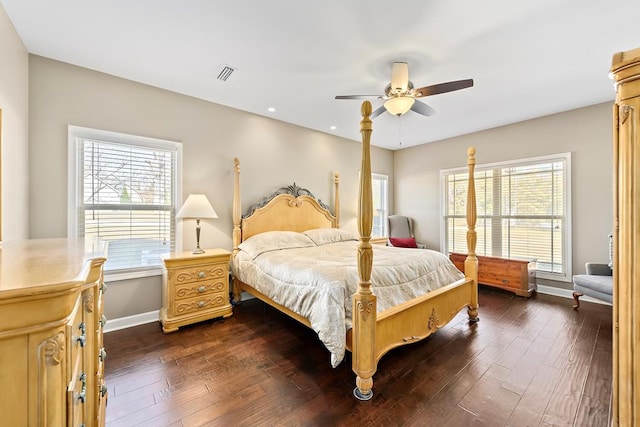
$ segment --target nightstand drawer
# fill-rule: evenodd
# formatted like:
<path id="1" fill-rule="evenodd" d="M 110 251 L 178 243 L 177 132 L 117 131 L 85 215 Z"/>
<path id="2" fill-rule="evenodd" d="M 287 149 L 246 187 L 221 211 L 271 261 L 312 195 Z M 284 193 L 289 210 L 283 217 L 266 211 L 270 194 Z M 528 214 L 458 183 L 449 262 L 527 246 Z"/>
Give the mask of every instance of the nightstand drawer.
<path id="1" fill-rule="evenodd" d="M 214 264 L 212 265 L 203 265 L 187 268 L 180 268 L 170 272 L 170 276 L 173 276 L 176 285 L 191 283 L 196 283 L 216 279 L 220 279 L 226 276 L 228 269 L 226 264 Z"/>
<path id="2" fill-rule="evenodd" d="M 226 277 L 219 280 L 196 283 L 191 283 L 180 285 L 176 285 L 175 290 L 175 300 L 181 300 L 187 298 L 202 296 L 203 297 L 216 292 L 222 293 L 226 290 L 228 286 Z"/>
<path id="3" fill-rule="evenodd" d="M 229 304 L 229 296 L 227 292 L 221 292 L 219 293 L 214 293 L 198 296 L 188 299 L 182 300 L 175 302 L 173 313 L 178 316 L 199 311 L 204 311 L 219 307 L 222 307 Z"/>

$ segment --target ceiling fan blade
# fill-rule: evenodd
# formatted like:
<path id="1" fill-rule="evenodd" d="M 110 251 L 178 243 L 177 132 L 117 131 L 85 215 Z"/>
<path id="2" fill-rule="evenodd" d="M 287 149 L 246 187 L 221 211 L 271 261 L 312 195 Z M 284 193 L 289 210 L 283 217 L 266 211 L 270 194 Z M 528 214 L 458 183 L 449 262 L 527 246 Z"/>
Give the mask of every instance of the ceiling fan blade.
<path id="1" fill-rule="evenodd" d="M 374 111 L 373 112 L 370 117 L 373 119 L 380 115 L 386 111 L 386 108 L 383 106 L 380 107 Z"/>
<path id="2" fill-rule="evenodd" d="M 411 110 L 419 114 L 426 116 L 430 116 L 436 113 L 436 112 L 433 108 L 426 104 L 420 101 L 416 100 L 413 105 L 412 104 Z"/>
<path id="3" fill-rule="evenodd" d="M 335 99 L 364 99 L 377 98 L 377 99 L 381 98 L 381 95 L 345 95 L 341 96 L 336 96 Z"/>
<path id="4" fill-rule="evenodd" d="M 408 64 L 405 62 L 394 62 L 392 67 L 391 82 L 391 89 L 397 93 L 403 93 L 407 91 L 408 83 L 409 79 L 408 68 Z"/>
<path id="5" fill-rule="evenodd" d="M 463 89 L 465 88 L 472 87 L 474 83 L 472 79 L 467 79 L 463 80 L 453 81 L 450 82 L 427 86 L 414 90 L 414 97 L 421 97 L 439 94 Z"/>

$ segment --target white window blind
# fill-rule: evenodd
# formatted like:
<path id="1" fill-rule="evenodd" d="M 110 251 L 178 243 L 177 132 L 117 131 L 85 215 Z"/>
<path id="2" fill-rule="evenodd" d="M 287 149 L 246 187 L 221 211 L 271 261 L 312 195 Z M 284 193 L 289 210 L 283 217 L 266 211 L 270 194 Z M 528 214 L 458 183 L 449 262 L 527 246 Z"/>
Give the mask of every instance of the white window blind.
<path id="1" fill-rule="evenodd" d="M 477 202 L 477 254 L 509 258 L 536 259 L 538 277 L 567 281 L 571 279 L 571 265 L 570 182 L 570 153 L 476 167 L 475 179 Z M 466 170 L 442 171 L 444 186 L 444 247 L 446 251 L 466 253 L 466 204 L 468 181 Z"/>
<path id="2" fill-rule="evenodd" d="M 123 272 L 157 270 L 162 264 L 160 254 L 175 250 L 175 218 L 177 194 L 178 155 L 180 151 L 176 143 L 145 138 L 103 132 L 93 135 L 85 129 L 85 132 L 76 132 L 72 137 L 76 152 L 75 219 L 75 235 L 82 237 L 97 237 L 109 243 L 107 261 L 105 265 L 105 272 Z"/>
<path id="3" fill-rule="evenodd" d="M 385 175 L 372 173 L 372 180 L 373 212 L 374 213 L 372 229 L 372 236 L 387 236 L 388 200 L 388 177 Z"/>

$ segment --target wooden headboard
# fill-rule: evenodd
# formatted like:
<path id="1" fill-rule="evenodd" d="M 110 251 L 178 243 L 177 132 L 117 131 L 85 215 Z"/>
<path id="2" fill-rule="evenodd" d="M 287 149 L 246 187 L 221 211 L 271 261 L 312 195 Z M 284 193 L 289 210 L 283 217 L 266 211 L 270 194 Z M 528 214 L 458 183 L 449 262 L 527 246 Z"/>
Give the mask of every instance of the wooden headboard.
<path id="1" fill-rule="evenodd" d="M 233 232 L 234 254 L 241 242 L 256 234 L 269 231 L 295 231 L 299 232 L 316 228 L 339 228 L 339 174 L 334 172 L 335 198 L 334 203 L 336 214 L 332 214 L 329 207 L 313 195 L 310 191 L 295 184 L 280 189 L 251 206 L 245 215 L 241 215 L 241 211 L 239 176 L 239 158 L 234 158 L 235 176 L 233 211 Z"/>

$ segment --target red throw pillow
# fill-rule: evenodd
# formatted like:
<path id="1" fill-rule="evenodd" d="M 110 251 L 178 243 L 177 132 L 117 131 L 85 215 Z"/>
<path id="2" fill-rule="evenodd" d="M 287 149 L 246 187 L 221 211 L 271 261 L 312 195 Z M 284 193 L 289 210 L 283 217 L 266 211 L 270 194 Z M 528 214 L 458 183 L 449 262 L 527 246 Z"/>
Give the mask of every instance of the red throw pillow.
<path id="1" fill-rule="evenodd" d="M 417 246 L 415 238 L 411 237 L 407 238 L 394 238 L 393 237 L 389 238 L 389 240 L 392 245 L 397 247 L 416 248 L 417 248 Z"/>

